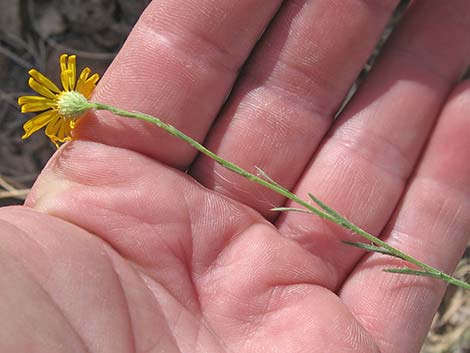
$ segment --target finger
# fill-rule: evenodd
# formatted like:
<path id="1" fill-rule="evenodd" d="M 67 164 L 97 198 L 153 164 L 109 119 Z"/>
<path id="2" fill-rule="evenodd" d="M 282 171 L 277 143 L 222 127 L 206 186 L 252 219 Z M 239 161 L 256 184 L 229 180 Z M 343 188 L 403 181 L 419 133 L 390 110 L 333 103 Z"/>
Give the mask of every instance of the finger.
<path id="1" fill-rule="evenodd" d="M 390 244 L 419 259 L 448 273 L 453 271 L 470 238 L 470 167 L 469 163 L 470 147 L 468 140 L 470 129 L 470 81 L 465 81 L 455 92 L 443 111 L 435 131 L 416 174 L 412 179 L 406 194 L 392 221 L 387 227 L 385 240 Z M 434 279 L 411 277 L 380 272 L 384 268 L 403 267 L 403 263 L 395 259 L 386 258 L 373 254 L 360 263 L 345 283 L 341 291 L 341 297 L 351 309 L 357 318 L 376 339 L 382 352 L 418 352 L 436 310 L 443 295 L 445 287 L 444 283 Z M 411 329 L 404 329 L 404 324 Z M 383 297 L 388 297 L 385 303 Z"/>
<path id="2" fill-rule="evenodd" d="M 257 166 L 269 174 L 274 180 L 289 188 L 294 185 L 331 122 L 335 111 L 370 54 L 384 27 L 397 1 L 370 1 L 292 0 L 286 2 L 251 59 L 222 115 L 208 137 L 207 145 L 221 156 L 250 170 Z M 191 174 L 208 187 L 253 207 L 271 219 L 276 215 L 268 210 L 283 203 L 283 198 L 225 170 L 208 158 L 201 156 L 191 170 Z"/>
<path id="3" fill-rule="evenodd" d="M 262 7 L 257 0 L 234 1 L 230 0 L 164 0 L 151 2 L 130 35 L 127 41 L 96 89 L 93 100 L 114 105 L 124 109 L 135 110 L 154 115 L 182 130 L 197 140 L 202 140 L 229 91 L 241 65 L 279 5 L 281 0 L 265 0 Z M 142 122 L 125 120 L 113 116 L 109 113 L 101 112 L 96 116 L 90 115 L 82 121 L 76 132 L 80 138 L 93 140 L 114 146 L 130 149 L 156 158 L 173 166 L 185 168 L 195 154 L 194 150 L 152 125 Z"/>
<path id="4" fill-rule="evenodd" d="M 440 109 L 455 81 L 461 75 L 470 54 L 470 44 L 466 39 L 470 28 L 468 3 L 464 0 L 452 2 L 417 1 L 404 19 L 401 27 L 392 39 L 375 69 L 330 133 L 322 147 L 296 188 L 297 195 L 304 195 L 311 192 L 354 223 L 373 234 L 380 234 L 397 204 Z M 285 215 L 278 222 L 281 232 L 297 240 L 313 253 L 334 266 L 339 281 L 346 276 L 363 253 L 342 245 L 339 240 L 352 240 L 351 234 L 338 226 L 305 215 L 290 213 Z"/>

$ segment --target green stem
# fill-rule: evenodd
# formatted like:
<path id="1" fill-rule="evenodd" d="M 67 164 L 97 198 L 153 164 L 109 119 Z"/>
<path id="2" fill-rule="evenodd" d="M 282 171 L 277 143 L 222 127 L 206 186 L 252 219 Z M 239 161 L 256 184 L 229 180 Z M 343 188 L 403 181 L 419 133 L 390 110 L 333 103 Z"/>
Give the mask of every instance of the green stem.
<path id="1" fill-rule="evenodd" d="M 179 138 L 186 142 L 197 150 L 211 158 L 221 165 L 230 170 L 252 181 L 262 185 L 304 206 L 308 204 L 286 189 L 263 179 L 220 157 L 187 135 L 183 133 L 171 125 L 163 122 L 157 118 L 143 113 L 126 111 L 115 107 L 99 103 L 90 103 L 90 108 L 98 110 L 106 110 L 120 116 L 133 118 L 143 120 L 154 124 L 163 129 L 170 134 Z M 315 213 L 334 222 L 334 218 L 320 210 L 316 209 Z"/>
<path id="2" fill-rule="evenodd" d="M 278 184 L 274 182 L 263 179 L 222 158 L 208 149 L 198 142 L 171 125 L 166 123 L 155 117 L 138 112 L 131 112 L 108 105 L 94 102 L 89 102 L 89 109 L 109 111 L 119 116 L 134 118 L 152 123 L 163 129 L 168 133 L 184 141 L 202 153 L 206 155 L 224 167 L 246 178 L 271 190 L 295 202 L 309 210 L 310 212 L 350 230 L 366 239 L 376 245 L 386 250 L 394 256 L 398 257 L 420 268 L 431 277 L 438 278 L 447 282 L 466 289 L 470 289 L 470 284 L 455 278 L 406 254 L 360 228 L 333 211 L 328 212 L 317 208 L 312 205 Z"/>

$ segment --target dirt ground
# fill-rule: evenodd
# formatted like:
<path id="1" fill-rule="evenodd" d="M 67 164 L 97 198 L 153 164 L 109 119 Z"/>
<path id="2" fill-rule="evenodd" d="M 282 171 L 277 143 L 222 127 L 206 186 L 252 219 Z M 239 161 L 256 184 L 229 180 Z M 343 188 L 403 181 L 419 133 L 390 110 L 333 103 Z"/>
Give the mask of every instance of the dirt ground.
<path id="1" fill-rule="evenodd" d="M 19 112 L 16 102 L 17 97 L 31 92 L 27 85 L 28 76 L 27 71 L 31 68 L 35 68 L 57 81 L 57 60 L 61 53 L 76 53 L 80 58 L 80 65 L 88 65 L 96 72 L 103 73 L 126 38 L 133 25 L 150 0 L 0 0 L 0 206 L 22 203 L 36 177 L 55 149 L 48 139 L 42 134 L 36 134 L 26 141 L 21 140 L 22 126 L 27 118 Z M 470 299 L 468 293 L 450 286 L 434 321 L 421 353 L 470 353 Z M 467 253 L 460 262 L 455 274 L 458 278 L 470 280 L 470 252 L 467 248 Z M 373 59 L 372 57 L 365 69 L 358 78 L 358 83 L 364 78 Z M 399 17 L 399 12 L 386 31 L 387 35 L 393 28 L 393 24 Z M 408 1 L 403 0 L 401 5 L 402 9 Z"/>

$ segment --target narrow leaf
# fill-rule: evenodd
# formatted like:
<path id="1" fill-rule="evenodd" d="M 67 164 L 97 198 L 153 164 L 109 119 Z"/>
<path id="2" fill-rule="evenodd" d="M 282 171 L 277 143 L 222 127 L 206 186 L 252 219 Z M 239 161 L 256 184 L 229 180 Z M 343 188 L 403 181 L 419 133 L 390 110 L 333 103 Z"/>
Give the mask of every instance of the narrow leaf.
<path id="1" fill-rule="evenodd" d="M 392 253 L 390 252 L 386 249 L 373 245 L 357 242 L 343 241 L 344 244 L 353 246 L 370 252 L 375 252 L 380 253 L 382 254 L 397 257 Z"/>
<path id="2" fill-rule="evenodd" d="M 392 268 L 388 269 L 384 269 L 383 272 L 402 274 L 406 274 L 410 275 L 421 276 L 437 278 L 441 278 L 442 277 L 438 274 L 420 270 L 416 270 L 408 268 Z"/>
<path id="3" fill-rule="evenodd" d="M 284 207 L 275 207 L 277 208 L 272 208 L 269 210 L 273 211 L 277 211 L 282 212 L 291 211 L 305 213 L 311 214 L 311 212 L 307 210 L 298 208 Z"/>
<path id="4" fill-rule="evenodd" d="M 317 204 L 326 212 L 332 216 L 333 216 L 338 219 L 345 219 L 341 215 L 331 208 L 324 203 L 313 195 L 314 194 L 308 193 L 308 196 Z"/>
<path id="5" fill-rule="evenodd" d="M 279 187 L 283 187 L 275 181 L 265 172 L 260 168 L 256 166 L 255 167 L 256 171 L 265 179 L 271 183 Z"/>
<path id="6" fill-rule="evenodd" d="M 308 192 L 309 197 L 316 203 L 330 216 L 334 218 L 332 221 L 337 224 L 345 228 L 350 230 L 355 233 L 367 238 L 373 237 L 365 231 L 358 227 L 354 224 L 348 220 L 336 211 L 324 203 L 313 195 Z"/>

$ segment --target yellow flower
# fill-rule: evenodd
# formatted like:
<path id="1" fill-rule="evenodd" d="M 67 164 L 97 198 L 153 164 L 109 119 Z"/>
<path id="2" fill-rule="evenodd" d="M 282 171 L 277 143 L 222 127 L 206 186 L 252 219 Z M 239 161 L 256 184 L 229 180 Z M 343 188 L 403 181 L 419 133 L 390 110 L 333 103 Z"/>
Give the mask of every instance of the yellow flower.
<path id="1" fill-rule="evenodd" d="M 76 80 L 76 56 L 64 54 L 60 58 L 60 64 L 61 72 L 60 76 L 63 89 L 61 90 L 50 80 L 35 69 L 29 70 L 30 78 L 28 83 L 31 88 L 41 95 L 39 96 L 21 96 L 18 100 L 22 113 L 33 112 L 43 112 L 27 121 L 23 126 L 25 133 L 21 139 L 26 139 L 41 128 L 45 127 L 45 133 L 58 148 L 60 143 L 72 140 L 71 132 L 75 126 L 77 119 L 88 109 L 70 109 L 70 102 L 87 102 L 91 95 L 100 76 L 96 73 L 90 76 L 91 70 L 87 67 L 83 69 L 79 76 L 78 80 Z"/>

